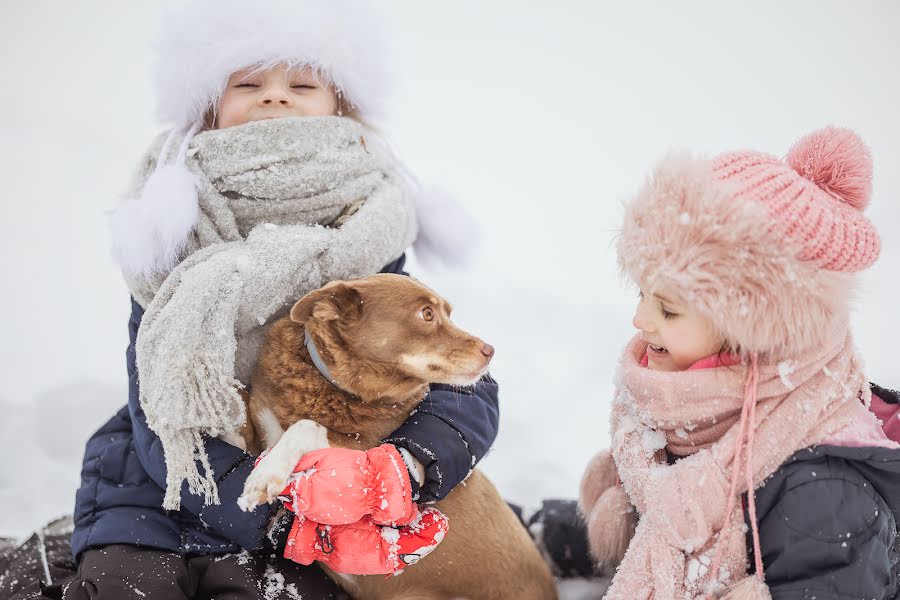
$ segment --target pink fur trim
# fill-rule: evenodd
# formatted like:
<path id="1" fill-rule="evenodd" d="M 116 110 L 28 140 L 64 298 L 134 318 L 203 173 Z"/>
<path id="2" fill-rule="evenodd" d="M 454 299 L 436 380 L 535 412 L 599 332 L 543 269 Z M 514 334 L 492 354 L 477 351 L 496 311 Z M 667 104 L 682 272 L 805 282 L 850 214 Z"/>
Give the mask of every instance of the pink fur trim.
<path id="1" fill-rule="evenodd" d="M 637 197 L 627 205 L 623 228 L 617 246 L 619 265 L 628 277 L 644 286 L 645 294 L 664 289 L 710 319 L 734 350 L 746 357 L 756 352 L 763 361 L 799 355 L 824 344 L 830 332 L 827 324 L 846 319 L 853 275 L 820 269 L 816 263 L 795 258 L 802 250 L 768 227 L 770 222 L 766 208 L 761 203 L 737 200 L 735 185 L 717 180 L 711 161 L 676 154 L 661 162 Z"/>

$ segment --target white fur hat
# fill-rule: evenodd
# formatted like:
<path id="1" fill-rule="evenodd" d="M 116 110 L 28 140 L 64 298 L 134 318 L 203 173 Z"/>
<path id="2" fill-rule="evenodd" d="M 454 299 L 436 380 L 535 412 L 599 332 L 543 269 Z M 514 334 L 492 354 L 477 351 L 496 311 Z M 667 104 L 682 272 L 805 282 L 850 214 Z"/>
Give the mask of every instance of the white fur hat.
<path id="1" fill-rule="evenodd" d="M 263 68 L 280 64 L 311 67 L 336 88 L 350 105 L 364 118 L 383 116 L 387 79 L 384 32 L 370 1 L 362 0 L 190 0 L 166 15 L 156 49 L 155 79 L 158 117 L 181 130 L 202 121 L 208 110 L 217 104 L 230 75 L 242 69 L 259 66 Z"/>
<path id="2" fill-rule="evenodd" d="M 155 81 L 158 117 L 172 126 L 156 166 L 138 197 L 123 202 L 114 212 L 110 222 L 114 256 L 127 273 L 139 276 L 171 270 L 199 216 L 195 178 L 184 165 L 185 155 L 193 136 L 201 129 L 210 110 L 218 104 L 230 75 L 245 68 L 268 68 L 280 64 L 309 67 L 333 87 L 360 117 L 369 120 L 383 115 L 387 78 L 384 37 L 377 15 L 366 0 L 188 0 L 164 16 L 156 47 Z M 184 137 L 177 152 L 169 153 L 179 135 Z"/>
<path id="3" fill-rule="evenodd" d="M 126 272 L 140 276 L 171 270 L 198 217 L 196 182 L 183 163 L 192 137 L 200 130 L 210 109 L 216 106 L 232 73 L 247 68 L 268 68 L 280 64 L 310 67 L 329 83 L 365 122 L 385 116 L 389 78 L 385 30 L 372 0 L 188 0 L 166 15 L 156 46 L 155 78 L 158 116 L 172 127 L 156 166 L 139 196 L 122 203 L 112 215 L 111 230 L 114 256 Z M 420 232 L 414 247 L 422 258 L 438 258 L 450 264 L 465 262 L 479 240 L 474 220 L 457 201 L 442 194 L 426 194 L 418 188 L 416 195 Z M 170 153 L 179 137 L 183 135 L 179 150 Z"/>

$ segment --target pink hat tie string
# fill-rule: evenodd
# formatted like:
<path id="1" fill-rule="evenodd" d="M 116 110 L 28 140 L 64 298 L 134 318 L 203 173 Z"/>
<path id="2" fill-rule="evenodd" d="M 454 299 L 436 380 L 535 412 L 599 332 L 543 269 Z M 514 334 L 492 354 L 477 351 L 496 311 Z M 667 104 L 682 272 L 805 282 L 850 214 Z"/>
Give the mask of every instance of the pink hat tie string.
<path id="1" fill-rule="evenodd" d="M 753 478 L 752 455 L 755 427 L 755 411 L 757 402 L 758 380 L 758 357 L 754 353 L 750 358 L 750 366 L 745 386 L 736 451 L 732 469 L 730 488 L 727 506 L 725 513 L 726 523 L 734 509 L 741 458 L 744 448 L 746 452 L 744 464 L 745 483 L 747 487 L 748 505 L 754 550 L 755 572 L 758 579 L 763 582 L 764 578 L 756 511 Z M 727 544 L 727 538 L 723 539 L 721 531 L 720 538 L 710 573 L 716 579 Z"/>

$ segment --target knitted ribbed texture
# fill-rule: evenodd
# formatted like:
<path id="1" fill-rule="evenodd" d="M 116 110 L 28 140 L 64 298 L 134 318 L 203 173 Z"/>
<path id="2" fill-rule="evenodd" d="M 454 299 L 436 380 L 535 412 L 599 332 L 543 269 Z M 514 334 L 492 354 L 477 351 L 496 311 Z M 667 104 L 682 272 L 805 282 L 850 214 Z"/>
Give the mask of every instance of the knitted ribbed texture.
<path id="1" fill-rule="evenodd" d="M 880 253 L 880 239 L 874 226 L 863 214 L 871 192 L 872 163 L 868 150 L 856 134 L 844 129 L 826 128 L 801 139 L 788 154 L 786 162 L 766 154 L 750 151 L 727 153 L 713 160 L 715 177 L 735 185 L 734 196 L 737 200 L 759 202 L 765 206 L 770 217 L 770 231 L 795 243 L 799 251 L 798 259 L 818 263 L 821 268 L 842 272 L 857 272 L 873 264 Z"/>

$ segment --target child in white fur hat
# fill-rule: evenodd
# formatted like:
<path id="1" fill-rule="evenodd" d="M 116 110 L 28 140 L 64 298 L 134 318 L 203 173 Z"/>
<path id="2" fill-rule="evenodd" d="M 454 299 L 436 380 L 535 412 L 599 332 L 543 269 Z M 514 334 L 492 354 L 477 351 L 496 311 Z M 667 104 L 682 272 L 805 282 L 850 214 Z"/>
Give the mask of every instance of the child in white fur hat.
<path id="1" fill-rule="evenodd" d="M 449 235 L 423 216 L 414 183 L 367 122 L 382 113 L 386 78 L 376 18 L 362 0 L 197 0 L 179 9 L 165 24 L 156 72 L 160 115 L 175 126 L 155 141 L 142 161 L 131 191 L 112 218 L 114 250 L 133 298 L 128 356 L 129 403 L 87 443 L 72 540 L 79 571 L 65 598 L 258 598 L 335 598 L 339 591 L 314 567 L 300 567 L 282 558 L 284 540 L 292 518 L 268 506 L 241 513 L 236 501 L 253 466 L 253 457 L 220 439 L 239 429 L 246 417 L 237 389 L 249 380 L 266 325 L 285 314 L 296 299 L 330 281 L 386 272 L 403 273 L 404 253 L 412 243 L 438 254 L 463 254 L 471 238 L 466 228 Z M 488 376 L 468 392 L 435 386 L 415 416 L 388 438 L 410 466 L 409 493 L 421 502 L 443 498 L 485 454 L 497 433 L 497 384 Z M 443 211 L 441 227 L 450 227 Z"/>

